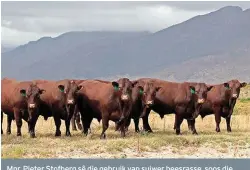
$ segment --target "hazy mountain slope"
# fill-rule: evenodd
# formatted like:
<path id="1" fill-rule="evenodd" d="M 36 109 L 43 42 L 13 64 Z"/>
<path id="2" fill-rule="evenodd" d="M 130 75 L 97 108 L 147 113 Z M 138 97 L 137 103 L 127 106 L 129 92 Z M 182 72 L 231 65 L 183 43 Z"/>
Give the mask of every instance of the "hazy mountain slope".
<path id="1" fill-rule="evenodd" d="M 6 63 L 3 70 L 6 75 L 22 79 L 42 78 L 55 79 L 70 77 L 80 78 L 111 77 L 117 75 L 124 75 L 137 76 L 152 75 L 152 73 L 158 73 L 164 75 L 172 71 L 176 73 L 168 77 L 175 76 L 177 80 L 184 80 L 188 79 L 193 80 L 201 80 L 203 75 L 199 70 L 208 69 L 206 80 L 214 80 L 215 70 L 218 70 L 219 79 L 224 78 L 231 77 L 230 73 L 233 65 L 243 64 L 245 66 L 239 67 L 234 72 L 236 76 L 248 77 L 247 63 L 249 63 L 250 25 L 250 9 L 243 11 L 238 7 L 225 7 L 209 14 L 198 16 L 179 24 L 170 27 L 153 34 L 141 34 L 127 38 L 131 34 L 126 34 L 112 37 L 106 36 L 101 38 L 97 36 L 97 40 L 89 41 L 93 38 L 80 37 L 75 46 L 74 36 L 69 34 L 64 40 L 67 43 L 62 43 L 61 40 L 47 39 L 43 44 L 37 40 L 35 48 L 28 44 L 23 51 L 16 49 L 7 53 L 6 58 L 12 58 L 12 62 Z M 17 61 L 21 63 L 18 70 L 9 67 L 9 63 L 16 63 Z M 214 59 L 208 62 L 206 56 L 213 56 Z M 239 60 L 234 59 L 237 51 L 237 56 L 242 58 Z M 32 55 L 26 51 L 35 51 L 36 53 Z M 218 68 L 225 69 L 224 73 Z M 220 63 L 226 61 L 228 65 Z M 219 62 L 219 66 L 215 64 Z"/>
<path id="2" fill-rule="evenodd" d="M 174 66 L 172 66 L 159 72 L 149 75 L 150 76 L 168 80 L 181 82 L 184 81 L 195 81 L 211 83 L 221 83 L 236 78 L 242 81 L 250 82 L 250 48 L 246 51 L 241 50 L 233 52 L 230 52 L 223 55 L 211 55 L 202 57 L 198 59 L 191 59 Z"/>
<path id="3" fill-rule="evenodd" d="M 14 47 L 8 47 L 1 45 L 1 53 L 4 53 L 10 51 L 14 49 Z"/>
<path id="4" fill-rule="evenodd" d="M 57 77 L 66 76 L 73 76 L 66 73 L 73 73 L 69 71 L 75 68 L 72 62 L 76 59 L 76 55 L 71 53 L 76 53 L 80 59 L 75 62 L 79 66 L 80 70 L 84 67 L 81 57 L 93 51 L 99 50 L 102 48 L 106 48 L 112 46 L 113 44 L 117 44 L 131 40 L 135 38 L 141 37 L 150 34 L 147 32 L 70 32 L 61 35 L 55 38 L 48 37 L 44 37 L 36 41 L 29 42 L 29 43 L 18 47 L 15 49 L 2 55 L 2 76 L 8 76 L 17 78 L 22 79 L 31 79 L 36 77 L 57 79 Z M 66 58 L 62 57 L 66 54 Z"/>

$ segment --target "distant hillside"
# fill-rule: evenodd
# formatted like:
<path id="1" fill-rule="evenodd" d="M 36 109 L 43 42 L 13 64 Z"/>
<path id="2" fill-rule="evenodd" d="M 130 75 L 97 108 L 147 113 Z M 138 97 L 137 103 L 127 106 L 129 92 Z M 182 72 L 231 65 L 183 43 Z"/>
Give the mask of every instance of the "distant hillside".
<path id="1" fill-rule="evenodd" d="M 1 46 L 1 53 L 7 52 L 13 50 L 15 48 L 13 47 L 6 47 L 2 45 Z"/>
<path id="2" fill-rule="evenodd" d="M 79 32 L 67 33 L 56 38 L 43 38 L 37 41 L 19 47 L 2 55 L 2 76 L 9 76 L 21 79 L 43 78 L 50 79 L 56 79 L 72 77 L 79 78 L 114 77 L 117 75 L 142 76 L 152 76 L 170 80 L 183 81 L 191 80 L 194 81 L 204 81 L 215 82 L 222 81 L 233 78 L 237 78 L 250 81 L 249 71 L 250 49 L 250 9 L 244 11 L 239 7 L 234 7 L 228 6 L 207 14 L 194 17 L 184 22 L 151 34 L 145 32 L 141 33 L 104 33 L 100 32 L 86 33 Z"/>

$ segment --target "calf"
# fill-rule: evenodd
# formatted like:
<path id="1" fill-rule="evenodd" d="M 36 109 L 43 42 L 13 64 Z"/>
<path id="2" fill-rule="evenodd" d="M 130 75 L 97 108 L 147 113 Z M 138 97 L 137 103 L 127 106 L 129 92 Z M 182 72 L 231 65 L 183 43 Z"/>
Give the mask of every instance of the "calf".
<path id="1" fill-rule="evenodd" d="M 161 87 L 159 91 L 157 92 L 155 97 L 154 104 L 147 108 L 142 115 L 143 123 L 143 127 L 145 131 L 152 132 L 152 130 L 148 123 L 148 119 L 150 111 L 152 110 L 159 114 L 162 119 L 165 114 L 175 113 L 175 120 L 176 118 L 175 124 L 176 134 L 179 135 L 180 133 L 180 126 L 184 118 L 185 119 L 194 119 L 195 113 L 199 107 L 198 103 L 199 99 L 197 94 L 207 93 L 212 87 L 207 87 L 205 83 L 200 83 L 195 86 L 189 84 L 185 82 L 181 83 L 169 82 L 157 79 L 143 78 L 138 80 L 138 84 L 144 83 L 149 81 L 153 82 L 156 87 Z M 196 134 L 195 130 L 193 133 Z"/>
<path id="2" fill-rule="evenodd" d="M 244 82 L 242 83 L 241 83 L 237 80 L 232 80 L 222 84 L 214 85 L 214 87 L 207 95 L 207 100 L 202 106 L 199 112 L 199 113 L 203 119 L 206 115 L 214 114 L 215 116 L 216 128 L 216 132 L 220 132 L 220 127 L 221 117 L 222 117 L 226 119 L 227 129 L 228 132 L 231 132 L 231 128 L 230 124 L 231 118 L 236 101 L 239 96 L 241 88 L 246 86 L 248 84 Z M 188 121 L 189 128 L 190 127 L 195 128 L 195 125 L 191 123 L 193 122 Z"/>
<path id="3" fill-rule="evenodd" d="M 137 82 L 130 82 L 128 78 L 123 78 L 116 81 L 111 82 L 99 80 L 87 80 L 79 84 L 83 87 L 79 92 L 79 96 L 77 104 L 78 108 L 80 112 L 83 125 L 83 133 L 87 135 L 91 123 L 94 117 L 99 121 L 102 120 L 103 129 L 100 138 L 105 139 L 106 137 L 105 132 L 109 125 L 109 120 L 116 122 L 121 126 L 121 136 L 125 138 L 125 123 L 131 111 L 132 105 L 131 95 L 132 91 L 132 87 L 134 87 Z"/>
<path id="4" fill-rule="evenodd" d="M 22 119 L 23 119 L 28 123 L 28 127 L 30 135 L 33 139 L 35 136 L 35 125 L 39 115 L 38 110 L 37 110 L 40 104 L 40 96 L 44 91 L 43 89 L 39 89 L 36 85 L 29 81 L 23 82 L 11 81 L 4 79 L 2 81 L 2 88 L 1 99 L 2 97 L 1 106 L 1 115 L 3 111 L 7 116 L 7 134 L 11 134 L 11 124 L 12 120 L 16 119 L 17 131 L 17 136 L 21 136 Z"/>

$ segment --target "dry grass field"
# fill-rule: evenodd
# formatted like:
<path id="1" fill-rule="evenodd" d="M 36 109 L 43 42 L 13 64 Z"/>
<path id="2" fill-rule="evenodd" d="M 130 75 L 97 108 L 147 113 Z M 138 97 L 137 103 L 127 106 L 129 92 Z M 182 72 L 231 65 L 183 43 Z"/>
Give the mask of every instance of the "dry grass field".
<path id="1" fill-rule="evenodd" d="M 12 124 L 12 135 L 6 135 L 6 115 L 4 115 L 3 126 L 4 133 L 2 136 L 2 158 L 238 158 L 242 157 L 246 158 L 250 158 L 250 105 L 249 90 L 249 86 L 242 91 L 241 97 L 238 101 L 231 122 L 233 131 L 229 134 L 226 130 L 226 123 L 224 119 L 221 121 L 221 133 L 215 133 L 215 123 L 213 115 L 206 117 L 202 120 L 201 117 L 197 118 L 196 128 L 199 134 L 198 136 L 194 136 L 188 130 L 186 121 L 184 121 L 181 128 L 182 132 L 182 136 L 176 136 L 173 129 L 174 123 L 174 115 L 165 116 L 163 120 L 157 115 L 152 113 L 150 117 L 150 124 L 154 132 L 153 134 L 142 133 L 138 134 L 134 132 L 134 128 L 132 123 L 125 139 L 121 138 L 119 133 L 114 131 L 114 123 L 110 122 L 110 127 L 107 131 L 107 140 L 100 140 L 101 126 L 96 120 L 91 125 L 92 134 L 86 137 L 82 135 L 80 131 L 72 131 L 72 137 L 65 137 L 65 127 L 63 122 L 61 127 L 62 137 L 54 137 L 55 129 L 54 123 L 51 117 L 47 122 L 40 118 L 36 127 L 36 134 L 37 138 L 31 139 L 28 134 L 27 125 L 24 121 L 22 131 L 23 137 L 16 137 L 16 125 L 14 121 Z"/>

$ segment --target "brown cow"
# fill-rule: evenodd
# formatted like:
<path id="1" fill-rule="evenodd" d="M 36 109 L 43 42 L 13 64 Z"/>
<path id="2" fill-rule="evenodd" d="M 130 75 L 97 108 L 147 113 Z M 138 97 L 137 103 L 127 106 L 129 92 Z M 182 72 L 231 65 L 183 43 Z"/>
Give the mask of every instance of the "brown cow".
<path id="1" fill-rule="evenodd" d="M 11 124 L 12 120 L 16 119 L 17 131 L 17 136 L 21 136 L 21 132 L 22 120 L 23 118 L 28 124 L 30 136 L 33 138 L 35 137 L 35 124 L 38 118 L 39 114 L 37 109 L 38 109 L 40 102 L 40 96 L 44 91 L 43 89 L 39 89 L 36 85 L 29 81 L 21 82 L 14 81 L 6 79 L 2 79 L 2 91 L 1 96 L 2 100 L 1 105 L 1 112 L 3 112 L 8 115 L 7 116 L 7 134 L 11 134 Z"/>
<path id="2" fill-rule="evenodd" d="M 145 82 L 145 84 L 140 84 L 144 86 L 143 87 L 138 85 L 138 84 L 133 88 L 132 93 L 132 99 L 133 103 L 132 106 L 132 110 L 130 116 L 126 122 L 126 127 L 125 127 L 127 131 L 131 121 L 131 117 L 133 119 L 135 127 L 135 132 L 139 132 L 139 119 L 142 113 L 143 115 L 143 111 L 146 111 L 147 110 L 145 109 L 151 107 L 154 103 L 156 92 L 158 92 L 161 87 L 156 87 L 153 82 Z M 116 124 L 116 130 L 119 130 L 120 128 L 121 127 Z"/>
<path id="3" fill-rule="evenodd" d="M 196 109 L 195 107 L 197 104 L 199 100 L 197 96 L 201 93 L 205 93 L 211 89 L 213 87 L 207 87 L 205 83 L 200 83 L 195 86 L 195 87 L 185 82 L 186 83 L 178 83 L 165 81 L 157 79 L 143 78 L 138 80 L 138 84 L 144 83 L 149 81 L 153 81 L 154 85 L 162 88 L 156 93 L 156 97 L 152 106 L 146 109 L 146 110 L 142 115 L 143 123 L 143 127 L 145 131 L 152 132 L 152 130 L 150 126 L 149 127 L 148 119 L 150 111 L 152 110 L 159 114 L 162 119 L 166 113 L 167 114 L 175 113 L 176 121 L 176 134 L 179 135 L 180 133 L 180 126 L 184 118 L 185 119 L 194 119 L 194 114 Z"/>
<path id="4" fill-rule="evenodd" d="M 116 81 L 111 82 L 99 80 L 86 80 L 80 84 L 83 88 L 80 90 L 77 105 L 80 111 L 83 124 L 83 133 L 87 135 L 92 120 L 95 118 L 99 121 L 102 119 L 103 129 L 100 138 L 102 139 L 106 138 L 105 132 L 109 125 L 109 120 L 116 122 L 121 125 L 121 136 L 124 137 L 125 135 L 125 131 L 124 127 L 125 125 L 126 119 L 129 115 L 131 111 L 131 97 L 132 87 L 134 87 L 137 82 L 130 82 L 128 78 L 123 78 Z"/>
<path id="5" fill-rule="evenodd" d="M 242 83 L 241 83 L 237 80 L 232 80 L 222 84 L 214 85 L 214 87 L 207 95 L 207 100 L 202 106 L 199 112 L 202 118 L 203 118 L 208 115 L 213 114 L 215 115 L 216 127 L 216 132 L 220 132 L 220 127 L 221 117 L 225 118 L 226 119 L 227 129 L 228 132 L 231 132 L 231 128 L 230 124 L 231 118 L 236 101 L 239 96 L 240 92 L 240 88 L 244 87 L 248 84 L 244 82 Z M 196 126 L 189 121 L 188 122 L 189 127 L 194 128 Z"/>
<path id="6" fill-rule="evenodd" d="M 194 105 L 194 109 L 195 111 L 193 113 L 193 117 L 196 118 L 199 114 L 202 104 L 204 104 L 207 98 L 207 94 L 213 87 L 213 85 L 206 85 L 205 83 L 189 82 L 185 82 L 183 83 L 187 83 L 191 86 L 195 88 L 195 101 L 196 101 Z M 198 134 L 195 128 L 195 126 L 191 126 L 195 124 L 195 119 L 187 119 L 187 120 L 189 123 L 189 130 L 191 130 L 193 134 Z M 177 117 L 175 117 L 175 120 L 174 129 L 176 129 Z"/>
<path id="7" fill-rule="evenodd" d="M 56 127 L 56 131 L 55 136 L 61 136 L 60 125 L 61 127 L 61 119 L 65 120 L 66 132 L 66 136 L 71 136 L 69 127 L 70 125 L 70 121 L 75 110 L 76 99 L 77 95 L 77 91 L 81 89 L 81 86 L 78 86 L 74 81 L 66 80 L 62 80 L 58 81 L 49 81 L 37 83 L 38 86 L 46 90 L 45 94 L 41 96 L 41 101 L 42 99 L 40 110 L 40 114 L 44 115 L 45 113 L 47 117 L 49 117 L 53 116 L 55 123 Z"/>

